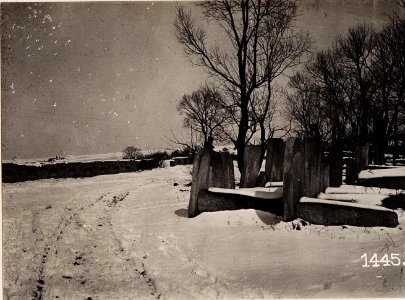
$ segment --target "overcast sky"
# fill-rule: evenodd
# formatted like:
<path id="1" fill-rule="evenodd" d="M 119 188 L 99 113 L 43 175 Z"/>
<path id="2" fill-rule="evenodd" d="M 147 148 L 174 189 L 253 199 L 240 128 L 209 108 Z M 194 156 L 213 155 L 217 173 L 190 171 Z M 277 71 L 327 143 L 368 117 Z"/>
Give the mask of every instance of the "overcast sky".
<path id="1" fill-rule="evenodd" d="M 2 120 L 2 159 L 44 157 L 60 155 L 117 152 L 130 145 L 145 149 L 167 147 L 163 139 L 171 136 L 171 131 L 179 135 L 181 131 L 181 119 L 176 110 L 176 104 L 182 95 L 198 88 L 207 78 L 204 69 L 190 66 L 176 40 L 173 25 L 176 7 L 175 2 L 100 2 L 72 3 L 43 3 L 40 7 L 30 4 L 2 3 L 2 10 L 10 17 L 2 25 Z M 377 28 L 387 20 L 387 15 L 395 8 L 389 2 L 382 0 L 304 0 L 298 21 L 301 28 L 308 30 L 314 42 L 314 49 L 328 47 L 336 35 L 345 32 L 349 26 L 359 23 L 373 23 Z M 209 34 L 215 39 L 218 30 L 211 26 Z M 196 10 L 192 3 L 185 3 L 189 7 Z"/>

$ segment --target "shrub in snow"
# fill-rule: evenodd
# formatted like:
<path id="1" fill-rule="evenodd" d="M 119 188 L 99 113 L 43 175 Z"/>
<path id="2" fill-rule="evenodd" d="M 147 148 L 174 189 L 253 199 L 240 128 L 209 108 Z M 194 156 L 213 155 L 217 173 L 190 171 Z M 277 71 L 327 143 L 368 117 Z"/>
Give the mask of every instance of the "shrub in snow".
<path id="1" fill-rule="evenodd" d="M 141 150 L 132 146 L 128 146 L 122 151 L 123 153 L 122 158 L 125 159 L 141 159 L 143 158 L 143 154 L 139 151 Z"/>
<path id="2" fill-rule="evenodd" d="M 170 158 L 170 155 L 166 152 L 168 151 L 156 151 L 158 152 L 153 152 L 144 156 L 144 158 L 149 159 L 165 160 Z"/>

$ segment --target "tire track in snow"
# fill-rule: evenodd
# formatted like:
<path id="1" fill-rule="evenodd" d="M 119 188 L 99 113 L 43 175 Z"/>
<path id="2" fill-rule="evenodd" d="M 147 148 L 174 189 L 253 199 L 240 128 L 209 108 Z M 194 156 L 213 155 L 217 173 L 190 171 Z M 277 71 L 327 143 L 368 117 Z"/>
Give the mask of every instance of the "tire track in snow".
<path id="1" fill-rule="evenodd" d="M 30 232 L 30 241 L 26 240 L 21 246 L 26 249 L 33 249 L 29 252 L 33 255 L 29 262 L 29 265 L 25 268 L 16 268 L 9 276 L 15 274 L 13 281 L 19 283 L 18 289 L 9 289 L 15 295 L 27 295 L 32 291 L 32 299 L 43 299 L 46 295 L 48 285 L 47 276 L 47 265 L 50 259 L 58 259 L 58 246 L 62 241 L 65 232 L 72 230 L 69 226 L 75 222 L 75 215 L 80 215 L 96 205 L 102 197 L 95 200 L 89 200 L 98 194 L 109 195 L 119 194 L 125 191 L 140 191 L 148 187 L 162 184 L 164 182 L 155 179 L 150 182 L 144 182 L 149 179 L 142 178 L 138 183 L 136 177 L 132 185 L 131 182 L 134 179 L 118 181 L 111 176 L 112 180 L 108 179 L 105 183 L 103 178 L 102 187 L 98 181 L 90 182 L 86 179 L 78 181 L 54 180 L 50 181 L 27 183 L 7 187 L 9 194 L 17 193 L 22 197 L 26 197 L 28 201 L 24 205 L 20 204 L 20 209 L 25 209 L 32 205 L 41 206 L 44 201 L 48 202 L 55 195 L 54 191 L 62 191 L 52 204 L 53 208 L 46 213 L 44 209 L 37 209 L 33 213 L 31 208 L 32 219 L 31 223 L 26 224 L 21 220 L 22 229 L 28 225 Z M 22 275 L 28 267 L 33 274 L 22 277 L 35 278 L 33 282 L 25 280 L 21 282 Z M 146 278 L 145 282 L 149 280 L 154 287 L 154 282 L 146 271 L 146 276 L 144 276 L 142 267 L 139 274 Z M 31 190 L 35 190 L 38 195 L 31 201 L 28 194 L 31 194 Z M 10 255 L 10 262 L 14 263 L 15 258 Z M 73 197 L 71 197 L 72 190 L 65 190 L 73 188 Z M 10 217 L 14 214 L 10 209 Z M 8 239 L 14 243 L 13 239 Z"/>
<path id="2" fill-rule="evenodd" d="M 57 242 L 63 237 L 63 233 L 66 229 L 72 222 L 71 220 L 77 215 L 76 211 L 71 212 L 73 210 L 64 208 L 65 213 L 61 220 L 56 227 L 49 240 L 45 245 L 43 250 L 41 259 L 40 264 L 38 268 L 38 273 L 37 277 L 36 286 L 33 293 L 35 300 L 39 300 L 43 299 L 43 295 L 45 290 L 45 274 L 44 274 L 47 261 L 50 254 L 51 248 L 56 248 Z M 42 236 L 43 234 L 40 225 L 40 220 L 39 211 L 33 212 L 32 231 L 35 234 Z M 83 210 L 86 206 L 88 207 L 93 204 L 92 202 L 90 205 L 84 205 L 77 210 Z M 100 201 L 105 195 L 104 194 L 93 203 Z M 54 255 L 57 255 L 57 250 L 53 249 L 54 251 Z M 69 211 L 72 213 L 65 214 Z M 38 237 L 36 239 L 38 242 Z"/>
<path id="3" fill-rule="evenodd" d="M 139 277 L 142 278 L 147 285 L 151 289 L 150 293 L 154 298 L 159 299 L 161 298 L 161 293 L 159 293 L 154 279 L 152 279 L 147 269 L 142 261 L 136 260 L 133 258 L 127 258 L 126 261 L 131 264 L 134 270 Z M 118 250 L 121 252 L 125 252 L 121 239 L 118 238 L 114 230 L 113 231 L 113 226 L 111 220 L 111 215 L 114 211 L 111 210 L 117 205 L 125 198 L 130 194 L 128 192 L 124 195 L 118 196 L 114 196 L 112 201 L 107 204 L 106 210 L 108 213 L 106 219 L 106 223 L 109 225 L 108 228 L 115 241 L 118 246 Z M 125 256 L 128 256 L 128 253 L 125 253 Z"/>
<path id="4" fill-rule="evenodd" d="M 117 238 L 111 224 L 111 214 L 118 208 L 120 204 L 129 195 L 129 191 L 121 194 L 116 194 L 109 192 L 108 196 L 105 194 L 94 201 L 74 209 L 71 208 L 65 209 L 65 215 L 56 227 L 46 247 L 43 252 L 45 257 L 38 269 L 39 286 L 37 285 L 35 293 L 35 300 L 43 299 L 46 291 L 45 274 L 45 269 L 47 262 L 47 258 L 52 247 L 52 259 L 58 260 L 58 248 L 63 248 L 62 240 L 66 231 L 72 232 L 78 229 L 77 224 L 84 223 L 83 217 L 88 213 L 92 214 L 93 212 L 102 211 L 99 221 L 93 224 L 93 227 L 97 226 L 99 230 L 94 234 L 97 239 L 102 240 L 111 237 L 111 241 L 115 244 L 113 252 L 115 256 L 120 257 L 124 254 L 124 250 L 122 246 L 121 240 Z M 143 264 L 132 259 L 132 263 L 124 268 L 131 269 L 134 275 L 133 282 L 137 282 L 136 278 L 140 278 L 149 289 L 151 297 L 156 298 L 160 297 L 153 279 L 149 275 Z M 84 250 L 75 256 L 81 259 L 79 262 L 75 261 L 76 265 L 85 264 L 84 260 L 92 261 L 91 252 L 86 254 Z M 87 281 L 79 276 L 82 286 Z M 75 280 L 70 276 L 65 276 L 68 281 Z M 116 189 L 112 192 L 118 191 L 122 193 L 122 189 Z M 106 253 L 102 258 L 109 256 Z M 103 248 L 103 242 L 99 247 Z M 99 232 L 101 227 L 103 232 Z M 79 243 L 79 237 L 76 243 Z M 128 259 L 125 262 L 130 263 Z M 109 248 L 106 244 L 105 248 Z M 116 268 L 120 266 L 112 266 Z"/>
<path id="5" fill-rule="evenodd" d="M 43 299 L 43 296 L 46 289 L 45 274 L 45 268 L 52 249 L 53 255 L 57 256 L 57 243 L 63 238 L 63 234 L 66 229 L 72 222 L 74 218 L 77 218 L 78 212 L 89 208 L 104 198 L 107 194 L 103 194 L 103 195 L 88 204 L 85 204 L 75 209 L 65 207 L 63 215 L 60 221 L 49 238 L 44 247 L 41 253 L 41 258 L 38 270 L 36 285 L 33 294 L 35 300 L 39 300 Z M 36 241 L 44 239 L 40 224 L 40 212 L 37 210 L 33 211 L 32 232 L 37 235 Z M 85 193 L 81 193 L 73 199 L 82 199 L 85 197 Z"/>

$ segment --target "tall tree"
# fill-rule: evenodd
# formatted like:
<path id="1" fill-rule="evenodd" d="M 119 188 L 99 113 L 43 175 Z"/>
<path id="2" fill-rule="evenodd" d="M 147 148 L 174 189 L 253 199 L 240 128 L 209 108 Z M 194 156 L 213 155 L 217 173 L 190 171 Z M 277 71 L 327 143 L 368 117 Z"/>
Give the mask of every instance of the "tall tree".
<path id="1" fill-rule="evenodd" d="M 292 120 L 295 126 L 295 133 L 300 137 L 314 135 L 313 129 L 315 125 L 318 129 L 322 137 L 326 136 L 324 128 L 326 124 L 323 123 L 324 119 L 322 115 L 321 104 L 319 95 L 320 91 L 320 88 L 309 74 L 307 68 L 303 68 L 305 70 L 296 72 L 291 78 L 289 83 L 289 87 L 293 92 L 288 93 L 286 97 L 287 98 L 285 112 L 287 118 Z"/>
<path id="2" fill-rule="evenodd" d="M 370 69 L 374 77 L 377 89 L 374 101 L 374 117 L 373 124 L 375 145 L 377 149 L 376 154 L 376 163 L 383 163 L 384 157 L 385 149 L 389 140 L 394 140 L 394 162 L 397 157 L 398 141 L 398 118 L 404 108 L 405 82 L 405 57 L 404 53 L 405 41 L 405 19 L 396 14 L 390 18 L 390 22 L 382 28 L 381 32 L 376 37 L 376 42 L 373 51 L 373 63 Z"/>
<path id="3" fill-rule="evenodd" d="M 359 144 L 363 144 L 369 140 L 369 133 L 368 124 L 369 124 L 373 85 L 372 77 L 369 71 L 369 67 L 371 62 L 371 53 L 373 48 L 374 36 L 374 32 L 370 26 L 364 24 L 349 28 L 345 36 L 338 37 L 336 45 L 336 52 L 338 56 L 340 68 L 342 68 L 342 74 L 346 79 L 343 86 L 351 103 L 356 103 L 358 111 L 358 121 L 359 123 L 357 135 Z"/>
<path id="4" fill-rule="evenodd" d="M 373 159 L 375 163 L 383 163 L 385 151 L 389 141 L 394 141 L 394 157 L 397 157 L 398 141 L 398 121 L 404 109 L 404 91 L 405 57 L 403 53 L 404 46 L 405 24 L 404 19 L 395 14 L 378 34 L 371 28 L 365 25 L 350 28 L 346 35 L 339 36 L 330 49 L 317 52 L 305 66 L 303 71 L 297 73 L 290 79 L 290 86 L 295 92 L 288 96 L 287 113 L 300 128 L 303 133 L 310 134 L 310 126 L 312 122 L 319 122 L 322 128 L 321 132 L 331 141 L 332 149 L 338 148 L 341 141 L 348 138 L 357 142 L 359 146 L 371 141 L 374 154 Z"/>
<path id="5" fill-rule="evenodd" d="M 201 143 L 206 144 L 211 136 L 215 140 L 223 140 L 222 129 L 227 122 L 227 116 L 223 106 L 222 96 L 218 88 L 211 84 L 207 83 L 191 94 L 183 95 L 176 109 L 184 116 L 183 123 L 185 127 L 193 130 L 201 135 Z"/>
<path id="6" fill-rule="evenodd" d="M 201 8 L 204 18 L 217 23 L 226 35 L 229 43 L 222 43 L 223 47 L 218 45 L 208 46 L 206 30 L 196 25 L 191 16 L 191 12 L 179 6 L 174 24 L 177 32 L 177 39 L 183 47 L 185 53 L 194 65 L 205 67 L 209 74 L 219 78 L 232 94 L 234 103 L 227 105 L 236 114 L 235 123 L 237 127 L 237 135 L 232 141 L 237 149 L 238 163 L 239 170 L 243 165 L 243 155 L 245 146 L 251 137 L 249 130 L 251 126 L 252 117 L 250 102 L 255 91 L 270 82 L 287 68 L 295 64 L 309 46 L 309 37 L 296 32 L 293 27 L 297 9 L 296 1 L 288 0 L 224 0 L 220 1 L 208 1 L 196 4 Z"/>

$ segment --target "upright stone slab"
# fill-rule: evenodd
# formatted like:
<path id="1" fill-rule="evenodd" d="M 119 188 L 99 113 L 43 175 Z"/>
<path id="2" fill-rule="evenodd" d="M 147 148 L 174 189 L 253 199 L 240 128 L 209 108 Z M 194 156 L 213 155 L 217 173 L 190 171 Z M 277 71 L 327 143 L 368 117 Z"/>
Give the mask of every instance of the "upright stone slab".
<path id="1" fill-rule="evenodd" d="M 303 163 L 304 149 L 303 144 L 301 140 L 297 138 L 289 138 L 286 142 L 285 146 L 284 159 L 283 185 L 284 217 L 284 221 L 290 221 L 296 219 L 297 208 L 297 204 L 299 200 L 302 195 L 302 182 L 304 175 Z"/>
<path id="2" fill-rule="evenodd" d="M 357 181 L 358 177 L 357 166 L 355 161 L 351 160 L 347 160 L 346 163 L 346 176 L 345 183 L 347 184 L 351 184 Z"/>
<path id="3" fill-rule="evenodd" d="M 283 171 L 284 153 L 285 145 L 283 139 L 279 138 L 273 138 L 268 141 L 267 146 L 267 151 L 265 169 L 266 176 L 267 180 L 272 181 L 278 182 L 283 181 Z"/>
<path id="4" fill-rule="evenodd" d="M 264 171 L 260 171 L 258 175 L 257 181 L 256 182 L 256 186 L 259 187 L 265 187 L 266 183 L 269 181 L 267 177 L 265 172 Z"/>
<path id="5" fill-rule="evenodd" d="M 369 158 L 369 143 L 364 143 L 360 145 L 357 145 L 356 148 L 356 158 L 357 168 L 357 172 L 359 172 L 363 170 L 368 166 Z"/>
<path id="6" fill-rule="evenodd" d="M 188 210 L 188 218 L 195 217 L 198 213 L 198 205 L 197 201 L 198 197 L 198 193 L 203 189 L 207 189 L 209 187 L 209 183 L 211 158 L 211 151 L 203 149 L 199 149 L 196 154 L 193 165 L 192 180 Z"/>
<path id="7" fill-rule="evenodd" d="M 343 160 L 343 150 L 341 141 L 337 141 L 334 143 L 332 143 L 332 145 L 330 153 L 329 166 L 330 166 L 329 171 L 329 178 L 330 178 L 329 182 L 329 186 L 333 187 L 337 187 L 341 186 L 342 182 Z"/>
<path id="8" fill-rule="evenodd" d="M 219 153 L 211 150 L 201 149 L 196 154 L 193 166 L 192 183 L 188 211 L 188 217 L 194 217 L 199 214 L 198 205 L 198 195 L 200 191 L 211 187 L 230 188 L 234 189 L 235 187 L 233 160 L 229 153 Z"/>
<path id="9" fill-rule="evenodd" d="M 303 196 L 310 197 L 316 197 L 320 193 L 320 189 L 321 163 L 321 141 L 320 137 L 306 137 L 304 143 L 304 173 L 303 192 Z"/>
<path id="10" fill-rule="evenodd" d="M 212 152 L 211 163 L 210 162 L 212 172 L 210 174 L 211 177 L 209 181 L 210 185 L 209 187 L 213 187 L 228 188 L 235 189 L 235 182 L 234 171 L 233 160 L 230 153 L 222 152 Z"/>
<path id="11" fill-rule="evenodd" d="M 261 145 L 246 145 L 244 153 L 244 163 L 241 174 L 240 187 L 245 188 L 251 187 L 255 187 L 258 175 L 260 170 L 261 164 L 260 156 L 261 152 Z"/>
<path id="12" fill-rule="evenodd" d="M 329 164 L 328 164 L 324 163 L 326 164 L 321 164 L 321 180 L 320 184 L 321 192 L 324 192 L 327 187 L 329 187 L 330 177 L 330 170 Z"/>

